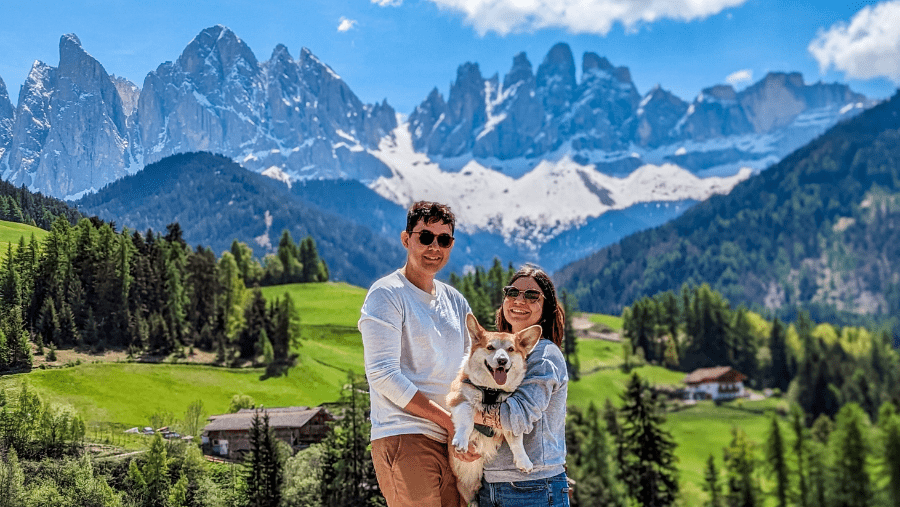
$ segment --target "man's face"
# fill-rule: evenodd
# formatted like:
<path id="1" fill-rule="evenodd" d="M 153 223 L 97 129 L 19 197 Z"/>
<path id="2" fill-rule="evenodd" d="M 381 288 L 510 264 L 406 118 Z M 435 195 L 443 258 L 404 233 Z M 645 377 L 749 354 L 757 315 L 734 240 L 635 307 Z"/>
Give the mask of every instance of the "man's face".
<path id="1" fill-rule="evenodd" d="M 402 243 L 408 252 L 407 265 L 417 271 L 427 273 L 433 276 L 447 264 L 452 248 L 452 243 L 446 247 L 439 246 L 441 242 L 445 240 L 446 236 L 442 240 L 442 235 L 452 236 L 452 231 L 450 225 L 439 221 L 426 224 L 421 218 L 410 233 L 403 231 L 401 235 Z M 430 239 L 430 245 L 423 245 L 423 231 L 426 240 Z"/>

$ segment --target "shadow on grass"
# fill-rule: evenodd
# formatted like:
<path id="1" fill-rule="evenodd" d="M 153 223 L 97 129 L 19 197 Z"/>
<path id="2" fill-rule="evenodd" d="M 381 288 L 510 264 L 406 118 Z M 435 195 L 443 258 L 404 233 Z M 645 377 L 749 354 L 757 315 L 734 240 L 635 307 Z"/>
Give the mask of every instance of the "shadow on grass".
<path id="1" fill-rule="evenodd" d="M 290 357 L 286 360 L 273 362 L 267 366 L 265 372 L 260 376 L 260 380 L 263 381 L 271 378 L 275 378 L 283 376 L 287 376 L 290 369 L 296 366 L 299 355 L 293 352 Z"/>

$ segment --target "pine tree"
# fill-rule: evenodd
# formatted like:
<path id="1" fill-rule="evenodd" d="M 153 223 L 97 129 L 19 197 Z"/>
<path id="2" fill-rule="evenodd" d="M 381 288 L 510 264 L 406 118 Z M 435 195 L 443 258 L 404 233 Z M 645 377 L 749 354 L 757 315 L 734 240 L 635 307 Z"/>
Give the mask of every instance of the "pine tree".
<path id="1" fill-rule="evenodd" d="M 767 468 L 769 475 L 775 479 L 775 496 L 779 507 L 788 507 L 789 483 L 788 470 L 785 452 L 785 445 L 777 415 L 773 413 L 770 418 L 770 429 L 766 443 L 765 448 Z"/>
<path id="2" fill-rule="evenodd" d="M 331 431 L 323 442 L 324 452 L 322 467 L 321 497 L 324 505 L 339 505 L 347 507 L 359 507 L 375 505 L 381 505 L 382 500 L 371 459 L 371 453 L 366 451 L 369 444 L 370 423 L 366 417 L 366 412 L 369 406 L 367 386 L 364 379 L 348 372 L 348 381 L 341 393 L 341 415 L 332 425 Z"/>
<path id="3" fill-rule="evenodd" d="M 169 491 L 169 483 L 167 463 L 167 453 L 165 444 L 160 434 L 156 433 L 153 438 L 147 455 L 147 459 L 141 471 L 143 480 L 146 485 L 146 490 L 147 498 L 146 505 L 157 507 L 165 507 Z"/>
<path id="4" fill-rule="evenodd" d="M 871 448 L 867 438 L 869 427 L 868 417 L 858 404 L 848 403 L 841 408 L 837 415 L 834 430 L 829 437 L 829 447 L 834 458 L 833 465 L 833 473 L 839 480 L 831 481 L 831 486 L 829 490 L 830 504 L 835 507 L 862 507 L 867 506 L 872 493 L 867 458 Z"/>
<path id="5" fill-rule="evenodd" d="M 715 464 L 715 460 L 713 455 L 709 455 L 704 473 L 704 481 L 703 489 L 709 494 L 710 498 L 706 505 L 708 507 L 722 507 L 721 487 L 719 481 L 719 472 Z"/>
<path id="6" fill-rule="evenodd" d="M 754 455 L 754 446 L 747 436 L 743 429 L 735 426 L 732 430 L 732 442 L 723 450 L 725 467 L 727 476 L 727 488 L 725 496 L 725 504 L 729 507 L 755 507 L 759 504 L 758 492 L 759 488 L 755 476 L 756 461 Z"/>
<path id="7" fill-rule="evenodd" d="M 198 246 L 195 252 L 191 253 L 187 258 L 186 289 L 188 302 L 185 315 L 188 329 L 188 344 L 207 350 L 213 347 L 211 330 L 215 318 L 218 300 L 222 291 L 219 283 L 215 256 L 210 249 Z"/>
<path id="8" fill-rule="evenodd" d="M 280 260 L 284 270 L 282 279 L 279 283 L 295 283 L 302 282 L 303 268 L 300 258 L 300 254 L 298 246 L 294 243 L 288 230 L 284 229 L 280 238 L 277 253 L 278 259 Z"/>
<path id="9" fill-rule="evenodd" d="M 164 296 L 163 301 L 163 313 L 169 333 L 169 342 L 167 352 L 185 344 L 186 321 L 185 317 L 188 304 L 188 294 L 185 287 L 186 263 L 185 247 L 180 236 L 180 227 L 176 232 L 174 228 L 169 231 L 174 240 L 164 240 L 164 262 L 162 282 Z"/>
<path id="10" fill-rule="evenodd" d="M 229 343 L 237 337 L 245 325 L 244 314 L 244 303 L 248 293 L 238 271 L 237 265 L 234 258 L 229 252 L 224 252 L 218 262 L 219 283 L 223 290 L 223 296 L 219 302 L 220 307 L 218 311 L 223 317 L 224 332 L 225 338 Z"/>
<path id="11" fill-rule="evenodd" d="M 622 479 L 631 497 L 641 505 L 650 506 L 665 506 L 674 504 L 679 490 L 678 481 L 678 473 L 674 451 L 676 444 L 670 433 L 663 429 L 665 418 L 659 397 L 635 372 L 630 378 L 623 397 L 623 404 L 621 411 L 623 423 L 622 438 L 623 451 L 622 461 L 619 465 Z"/>
<path id="12" fill-rule="evenodd" d="M 270 325 L 266 301 L 259 288 L 255 288 L 252 293 L 252 298 L 244 313 L 244 319 L 246 326 L 241 333 L 239 338 L 238 345 L 240 356 L 245 359 L 250 359 L 255 361 L 254 356 L 257 352 L 262 353 L 262 350 L 257 350 L 257 346 L 260 345 L 260 333 L 266 330 Z"/>
<path id="13" fill-rule="evenodd" d="M 639 350 L 643 351 L 643 354 L 647 361 L 651 362 L 659 358 L 662 354 L 658 354 L 656 343 L 657 310 L 655 301 L 651 298 L 645 297 L 633 304 L 629 313 L 623 314 L 624 335 L 631 343 L 634 352 L 639 354 Z"/>
<path id="14" fill-rule="evenodd" d="M 878 423 L 882 434 L 882 442 L 881 459 L 884 464 L 882 474 L 887 481 L 887 492 L 891 505 L 900 505 L 900 415 L 897 414 L 896 409 L 891 403 L 886 402 L 880 411 Z"/>
<path id="15" fill-rule="evenodd" d="M 797 470 L 799 493 L 798 503 L 799 507 L 807 507 L 809 494 L 808 479 L 808 462 L 809 456 L 807 438 L 807 433 L 805 425 L 805 416 L 798 405 L 792 404 L 790 414 L 790 423 L 794 436 L 794 442 L 793 449 L 797 462 Z"/>
<path id="16" fill-rule="evenodd" d="M 245 464 L 245 474 L 249 504 L 253 507 L 278 507 L 280 500 L 280 487 L 282 483 L 282 474 L 283 464 L 280 459 L 273 431 L 270 427 L 268 413 L 264 411 L 261 418 L 259 409 L 254 414 L 250 434 L 250 454 Z"/>
<path id="17" fill-rule="evenodd" d="M 5 459 L 0 458 L 0 507 L 18 507 L 24 504 L 25 487 L 24 484 L 24 473 L 19 462 L 18 455 L 15 448 L 11 448 L 6 453 Z"/>
<path id="18" fill-rule="evenodd" d="M 771 373 L 772 382 L 773 387 L 779 389 L 783 392 L 786 391 L 791 379 L 788 362 L 786 338 L 786 329 L 777 317 L 773 322 L 769 340 L 772 358 Z"/>
<path id="19" fill-rule="evenodd" d="M 733 322 L 730 328 L 731 332 L 729 339 L 729 363 L 749 378 L 755 378 L 757 374 L 757 347 L 755 338 L 751 331 L 751 325 L 748 316 L 748 309 L 741 307 L 735 313 Z"/>
<path id="20" fill-rule="evenodd" d="M 319 278 L 320 261 L 315 242 L 311 236 L 308 236 L 301 241 L 299 248 L 299 259 L 302 266 L 302 275 L 301 280 L 306 283 L 324 281 Z"/>
<path id="21" fill-rule="evenodd" d="M 573 297 L 569 295 L 566 291 L 562 291 L 562 300 L 565 316 L 564 346 L 563 348 L 567 366 L 569 379 L 575 381 L 579 380 L 580 370 L 580 364 L 577 352 L 577 337 L 574 329 L 572 325 L 572 320 L 575 307 L 575 302 Z"/>
<path id="22" fill-rule="evenodd" d="M 624 486 L 616 478 L 616 463 L 606 425 L 592 401 L 580 421 L 572 426 L 577 433 L 578 444 L 569 446 L 567 438 L 567 448 L 578 449 L 570 471 L 576 483 L 575 494 L 578 506 L 604 505 L 608 507 L 625 506 Z"/>
<path id="23" fill-rule="evenodd" d="M 248 245 L 235 239 L 232 243 L 230 251 L 236 262 L 241 278 L 246 286 L 252 286 L 256 283 L 260 282 L 263 276 L 263 268 L 253 256 L 253 251 Z"/>

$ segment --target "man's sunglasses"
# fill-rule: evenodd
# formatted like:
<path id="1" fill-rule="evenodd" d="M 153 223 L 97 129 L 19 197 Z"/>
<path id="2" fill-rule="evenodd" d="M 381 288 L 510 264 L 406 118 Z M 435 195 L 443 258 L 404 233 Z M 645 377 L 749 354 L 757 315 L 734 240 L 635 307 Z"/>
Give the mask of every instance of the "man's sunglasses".
<path id="1" fill-rule="evenodd" d="M 442 248 L 448 248 L 454 243 L 454 237 L 448 234 L 444 233 L 437 235 L 428 230 L 418 231 L 410 232 L 409 234 L 419 234 L 419 242 L 424 246 L 430 246 L 437 237 L 437 244 Z"/>
<path id="2" fill-rule="evenodd" d="M 524 299 L 530 302 L 535 302 L 539 300 L 543 295 L 540 291 L 532 289 L 527 290 L 523 291 L 513 286 L 507 286 L 502 289 L 506 298 L 515 299 L 521 294 L 523 295 Z"/>

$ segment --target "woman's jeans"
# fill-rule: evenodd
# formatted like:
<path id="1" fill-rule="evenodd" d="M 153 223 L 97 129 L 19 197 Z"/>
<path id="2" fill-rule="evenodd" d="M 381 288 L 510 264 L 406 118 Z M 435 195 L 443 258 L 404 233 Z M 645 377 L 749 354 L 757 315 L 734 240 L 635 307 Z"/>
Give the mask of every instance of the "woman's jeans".
<path id="1" fill-rule="evenodd" d="M 569 507 L 569 500 L 568 496 L 569 490 L 566 474 L 562 473 L 556 476 L 544 479 L 514 482 L 488 483 L 482 478 L 482 486 L 478 498 L 480 507 Z"/>

